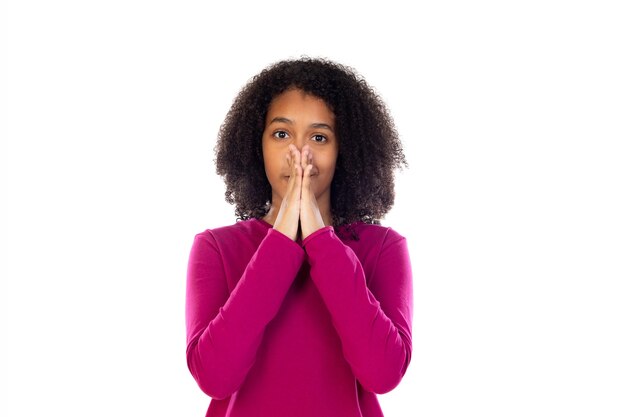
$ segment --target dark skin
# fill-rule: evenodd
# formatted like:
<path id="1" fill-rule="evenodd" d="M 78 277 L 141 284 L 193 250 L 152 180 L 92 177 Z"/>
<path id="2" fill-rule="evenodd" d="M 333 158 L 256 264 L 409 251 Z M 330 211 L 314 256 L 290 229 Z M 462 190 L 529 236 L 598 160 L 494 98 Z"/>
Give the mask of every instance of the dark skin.
<path id="1" fill-rule="evenodd" d="M 313 186 L 324 224 L 331 225 L 347 239 L 359 240 L 355 225 L 360 221 L 369 224 L 380 224 L 380 220 L 391 208 L 394 201 L 394 169 L 408 166 L 402 151 L 402 144 L 385 104 L 374 90 L 352 69 L 324 59 L 301 58 L 277 62 L 268 67 L 248 82 L 236 97 L 220 129 L 215 149 L 216 153 L 215 164 L 217 174 L 224 179 L 226 186 L 224 195 L 227 202 L 234 205 L 237 220 L 263 219 L 269 223 L 274 224 L 286 191 L 289 168 L 284 164 L 281 174 L 268 172 L 268 161 L 280 161 L 286 164 L 287 144 L 282 149 L 282 154 L 269 159 L 262 146 L 271 143 L 270 139 L 284 137 L 302 152 L 304 144 L 309 144 L 313 152 L 313 164 L 318 170 L 324 141 L 315 139 L 326 131 L 317 131 L 305 141 L 298 133 L 285 130 L 287 134 L 265 131 L 273 119 L 267 120 L 268 108 L 277 97 L 291 89 L 299 89 L 323 100 L 335 117 L 333 131 L 340 148 L 336 162 L 336 169 L 319 171 L 333 174 L 332 182 L 320 181 L 313 172 Z M 330 200 L 332 223 L 327 218 L 323 194 L 325 186 L 314 185 L 321 182 L 330 184 L 332 192 Z M 329 134 L 329 145 L 334 144 Z"/>
<path id="2" fill-rule="evenodd" d="M 338 151 L 338 143 L 335 134 L 335 117 L 323 100 L 297 89 L 290 89 L 275 98 L 269 106 L 262 141 L 265 170 L 272 189 L 272 198 L 271 207 L 264 220 L 294 241 L 299 237 L 303 240 L 314 232 L 328 225 L 332 225 L 330 186 L 334 174 Z"/>

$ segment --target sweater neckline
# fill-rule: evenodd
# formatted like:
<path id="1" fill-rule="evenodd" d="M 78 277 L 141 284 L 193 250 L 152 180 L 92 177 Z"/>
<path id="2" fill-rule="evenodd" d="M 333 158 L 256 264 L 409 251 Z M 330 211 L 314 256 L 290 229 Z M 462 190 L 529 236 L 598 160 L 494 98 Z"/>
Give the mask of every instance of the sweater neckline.
<path id="1" fill-rule="evenodd" d="M 269 223 L 261 218 L 252 218 L 255 220 L 259 223 L 263 225 L 267 228 L 273 228 L 273 225 Z M 346 226 L 344 225 L 342 226 L 340 226 L 340 228 L 344 228 Z M 333 226 L 334 229 L 338 229 L 336 228 Z"/>
<path id="2" fill-rule="evenodd" d="M 333 229 L 340 239 L 343 240 L 347 237 L 343 234 L 349 226 L 355 227 L 359 225 L 364 224 L 362 221 L 358 221 L 350 225 L 342 225 L 338 227 L 333 226 Z M 274 228 L 272 225 L 261 218 L 252 218 L 266 230 Z M 299 236 L 296 241 L 297 243 L 301 243 L 301 239 Z"/>

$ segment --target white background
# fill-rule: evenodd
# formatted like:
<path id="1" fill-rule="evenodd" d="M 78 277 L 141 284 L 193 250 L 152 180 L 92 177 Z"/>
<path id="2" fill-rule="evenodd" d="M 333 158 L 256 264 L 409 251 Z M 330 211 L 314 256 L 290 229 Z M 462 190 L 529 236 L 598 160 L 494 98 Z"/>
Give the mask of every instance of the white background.
<path id="1" fill-rule="evenodd" d="M 223 201 L 224 187 L 213 166 L 215 135 L 234 97 L 247 80 L 271 62 L 304 54 L 326 57 L 354 67 L 378 90 L 394 115 L 411 168 L 397 173 L 396 206 L 382 222 L 408 237 L 414 274 L 413 360 L 404 379 L 394 391 L 379 397 L 386 416 L 626 416 L 626 260 L 625 135 L 626 97 L 626 16 L 616 1 L 418 2 L 408 6 L 386 2 L 231 2 L 125 0 L 121 1 L 11 1 L 2 5 L 2 231 L 2 416 L 203 416 L 209 403 L 187 370 L 185 358 L 184 291 L 187 258 L 195 232 L 235 222 L 234 209 Z"/>

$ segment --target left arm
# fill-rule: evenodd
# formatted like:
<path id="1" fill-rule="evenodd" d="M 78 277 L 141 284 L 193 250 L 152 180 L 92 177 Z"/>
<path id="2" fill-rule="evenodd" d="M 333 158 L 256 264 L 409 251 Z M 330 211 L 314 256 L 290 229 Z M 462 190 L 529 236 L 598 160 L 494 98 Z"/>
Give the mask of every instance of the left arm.
<path id="1" fill-rule="evenodd" d="M 362 266 L 354 251 L 343 243 L 335 234 L 331 225 L 316 230 L 301 242 L 308 256 L 311 276 L 330 314 L 335 328 L 341 340 L 344 356 L 361 385 L 369 391 L 382 394 L 390 391 L 399 384 L 410 362 L 412 347 L 411 334 L 413 301 L 411 268 L 406 239 L 391 229 L 388 229 L 368 286 Z"/>

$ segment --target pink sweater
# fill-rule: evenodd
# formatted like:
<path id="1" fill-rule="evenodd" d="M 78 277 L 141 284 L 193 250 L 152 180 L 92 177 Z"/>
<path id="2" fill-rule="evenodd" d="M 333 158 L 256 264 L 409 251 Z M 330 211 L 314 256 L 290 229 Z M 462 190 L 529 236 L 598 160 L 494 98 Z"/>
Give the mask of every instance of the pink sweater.
<path id="1" fill-rule="evenodd" d="M 261 219 L 251 219 L 197 234 L 192 245 L 188 267 L 186 300 L 187 356 L 188 368 L 202 390 L 212 398 L 206 416 L 211 417 L 314 417 L 374 417 L 383 415 L 376 396 L 390 391 L 399 384 L 411 360 L 412 286 L 412 275 L 406 239 L 391 228 L 359 222 L 354 225 L 360 241 L 339 237 L 344 229 L 327 226 L 315 232 L 302 241 L 293 241 Z"/>

